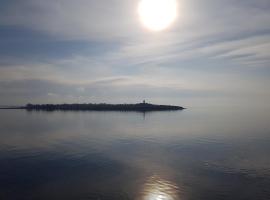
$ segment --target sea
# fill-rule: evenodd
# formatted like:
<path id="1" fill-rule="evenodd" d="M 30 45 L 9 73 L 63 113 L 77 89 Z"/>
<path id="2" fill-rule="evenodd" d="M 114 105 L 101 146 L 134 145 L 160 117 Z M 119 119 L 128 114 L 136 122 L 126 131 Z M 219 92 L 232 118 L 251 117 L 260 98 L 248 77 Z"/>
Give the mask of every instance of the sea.
<path id="1" fill-rule="evenodd" d="M 7 200 L 129 200 L 270 200 L 270 109 L 247 107 L 210 107 L 190 107 L 182 111 L 150 112 L 104 112 L 82 111 L 57 111 L 53 112 L 17 110 L 0 110 L 0 199 Z"/>

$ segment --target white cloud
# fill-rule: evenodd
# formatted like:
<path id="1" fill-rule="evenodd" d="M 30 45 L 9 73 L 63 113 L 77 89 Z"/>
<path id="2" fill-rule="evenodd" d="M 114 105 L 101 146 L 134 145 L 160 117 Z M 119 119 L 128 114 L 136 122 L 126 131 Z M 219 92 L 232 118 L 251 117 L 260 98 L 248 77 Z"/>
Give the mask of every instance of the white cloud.
<path id="1" fill-rule="evenodd" d="M 170 30 L 160 33 L 155 33 L 145 30 L 139 21 L 137 14 L 137 8 L 138 0 L 80 0 L 76 1 L 70 0 L 27 0 L 23 1 L 13 1 L 16 3 L 10 3 L 0 16 L 0 24 L 16 25 L 40 31 L 56 37 L 61 40 L 73 39 L 84 40 L 98 40 L 103 43 L 109 40 L 116 41 L 120 46 L 120 50 L 107 55 L 110 62 L 119 60 L 128 61 L 135 64 L 147 63 L 153 61 L 160 61 L 188 59 L 193 59 L 199 56 L 222 58 L 243 60 L 250 59 L 240 63 L 247 64 L 259 64 L 269 60 L 269 45 L 257 46 L 263 42 L 269 43 L 270 14 L 266 8 L 270 8 L 269 2 L 263 0 L 255 1 L 236 1 L 230 0 L 225 2 L 220 0 L 204 0 L 200 1 L 190 0 L 179 0 L 179 16 L 175 24 Z"/>
<path id="2" fill-rule="evenodd" d="M 97 41 L 105 44 L 109 40 L 115 42 L 117 47 L 113 51 L 96 54 L 82 55 L 78 52 L 71 57 L 56 59 L 47 62 L 17 63 L 13 66 L 1 64 L 0 77 L 2 82 L 36 80 L 44 81 L 62 85 L 72 88 L 68 93 L 75 96 L 79 93 L 88 94 L 90 89 L 96 95 L 108 95 L 123 98 L 128 98 L 136 94 L 151 95 L 160 97 L 164 94 L 175 96 L 179 94 L 196 93 L 201 95 L 201 91 L 214 96 L 216 92 L 229 95 L 238 93 L 251 95 L 256 94 L 263 96 L 269 81 L 260 80 L 257 76 L 252 77 L 246 70 L 247 66 L 257 66 L 269 67 L 270 55 L 270 23 L 269 2 L 264 0 L 252 1 L 192 0 L 179 0 L 179 17 L 172 28 L 164 32 L 156 33 L 147 31 L 139 22 L 136 10 L 138 0 L 46 0 L 27 0 L 21 1 L 12 1 L 0 14 L 0 24 L 16 26 L 38 31 L 51 36 L 57 40 L 64 40 Z M 243 73 L 234 74 L 234 70 L 225 72 L 227 67 L 232 68 L 239 65 Z M 59 91 L 46 90 L 46 94 L 58 94 Z M 203 70 L 210 66 L 213 70 Z M 104 89 L 112 92 L 105 94 Z M 194 69 L 189 69 L 190 65 Z M 133 95 L 131 91 L 135 91 Z"/>

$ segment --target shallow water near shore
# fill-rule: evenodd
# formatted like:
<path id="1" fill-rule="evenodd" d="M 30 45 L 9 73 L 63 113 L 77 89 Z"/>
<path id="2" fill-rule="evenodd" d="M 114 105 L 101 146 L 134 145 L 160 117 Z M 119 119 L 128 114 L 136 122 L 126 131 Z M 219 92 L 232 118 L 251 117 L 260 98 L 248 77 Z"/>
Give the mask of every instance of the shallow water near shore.
<path id="1" fill-rule="evenodd" d="M 209 200 L 226 199 L 265 200 L 270 198 L 270 110 L 262 108 L 212 108 L 191 108 L 182 111 L 141 113 L 135 112 L 30 112 L 23 110 L 0 110 L 0 199 L 18 199 L 22 200 L 41 199 L 58 199 L 130 200 L 190 200 L 205 199 Z"/>

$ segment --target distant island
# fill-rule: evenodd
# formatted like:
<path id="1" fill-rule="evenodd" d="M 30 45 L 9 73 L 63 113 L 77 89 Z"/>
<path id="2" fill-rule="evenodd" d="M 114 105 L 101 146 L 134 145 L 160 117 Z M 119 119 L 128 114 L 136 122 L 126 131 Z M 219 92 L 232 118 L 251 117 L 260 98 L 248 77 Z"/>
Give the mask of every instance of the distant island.
<path id="1" fill-rule="evenodd" d="M 142 103 L 132 104 L 105 104 L 107 103 L 94 104 L 90 103 L 86 104 L 27 104 L 26 106 L 16 107 L 12 107 L 0 108 L 1 109 L 25 109 L 29 111 L 33 111 L 35 110 L 40 111 L 44 110 L 45 111 L 62 111 L 60 110 L 67 111 L 119 111 L 137 111 L 141 112 L 154 111 L 172 111 L 181 110 L 186 109 L 180 106 L 164 105 L 158 105 L 147 103 L 144 100 Z"/>

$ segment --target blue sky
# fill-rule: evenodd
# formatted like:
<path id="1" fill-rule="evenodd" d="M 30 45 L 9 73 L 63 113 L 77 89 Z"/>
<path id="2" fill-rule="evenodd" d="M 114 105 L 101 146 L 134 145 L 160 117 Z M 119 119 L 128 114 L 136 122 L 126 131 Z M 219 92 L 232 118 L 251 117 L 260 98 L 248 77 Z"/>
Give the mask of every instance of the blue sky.
<path id="1" fill-rule="evenodd" d="M 137 12 L 138 0 L 23 0 L 12 0 L 6 1 L 0 0 L 0 104 L 51 103 L 76 102 L 137 102 L 145 99 L 150 102 L 176 104 L 191 106 L 209 103 L 217 105 L 228 104 L 234 105 L 245 104 L 268 104 L 270 97 L 270 4 L 269 0 L 178 0 L 178 16 L 175 22 L 166 30 L 159 32 L 148 31 L 140 22 Z"/>

